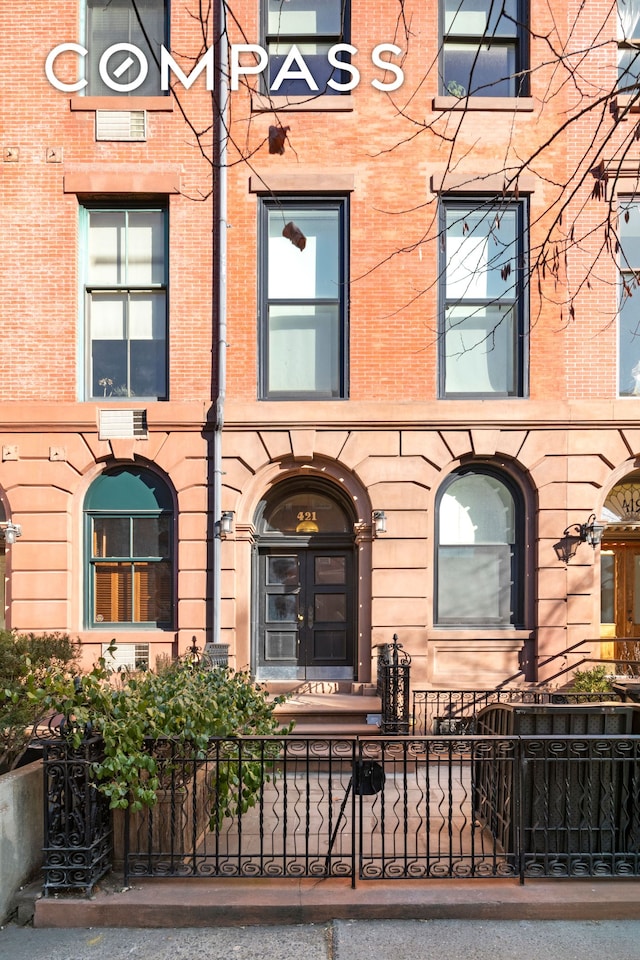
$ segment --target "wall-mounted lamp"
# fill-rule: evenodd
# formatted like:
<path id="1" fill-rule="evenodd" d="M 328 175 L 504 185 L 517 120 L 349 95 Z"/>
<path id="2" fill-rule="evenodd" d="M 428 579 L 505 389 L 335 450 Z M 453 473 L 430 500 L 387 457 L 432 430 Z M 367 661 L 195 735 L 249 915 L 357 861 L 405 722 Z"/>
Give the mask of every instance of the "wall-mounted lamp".
<path id="1" fill-rule="evenodd" d="M 229 535 L 233 533 L 234 519 L 234 511 L 222 511 L 220 518 L 215 524 L 215 536 L 220 537 Z"/>
<path id="2" fill-rule="evenodd" d="M 601 542 L 606 525 L 597 521 L 595 514 L 591 514 L 585 523 L 568 526 L 564 531 L 562 537 L 554 546 L 558 559 L 566 563 L 575 555 L 578 545 L 584 542 L 588 543 L 594 548 Z"/>
<path id="3" fill-rule="evenodd" d="M 595 514 L 591 514 L 587 521 L 579 526 L 579 532 L 580 540 L 590 544 L 594 549 L 601 542 L 605 528 L 604 524 L 597 521 Z"/>
<path id="4" fill-rule="evenodd" d="M 17 539 L 22 535 L 22 531 L 21 526 L 10 521 L 0 523 L 0 537 L 4 538 L 5 542 L 9 545 L 14 544 Z"/>
<path id="5" fill-rule="evenodd" d="M 386 533 L 387 529 L 387 525 L 386 524 L 387 520 L 385 512 L 382 510 L 374 510 L 372 513 L 372 525 L 376 536 Z"/>

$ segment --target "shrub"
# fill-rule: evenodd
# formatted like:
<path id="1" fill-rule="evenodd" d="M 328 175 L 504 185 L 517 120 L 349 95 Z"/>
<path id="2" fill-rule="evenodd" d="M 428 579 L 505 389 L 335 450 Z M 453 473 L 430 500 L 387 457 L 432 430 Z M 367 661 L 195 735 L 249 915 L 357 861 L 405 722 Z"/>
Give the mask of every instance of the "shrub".
<path id="1" fill-rule="evenodd" d="M 191 771 L 210 754 L 210 738 L 236 738 L 242 736 L 267 736 L 282 732 L 273 711 L 282 698 L 270 700 L 263 689 L 252 682 L 247 674 L 234 672 L 228 667 L 205 669 L 188 657 L 156 671 L 112 673 L 104 658 L 78 682 L 64 675 L 45 677 L 39 696 L 49 708 L 59 711 L 70 720 L 64 731 L 76 748 L 88 734 L 100 735 L 104 742 L 104 759 L 93 766 L 99 790 L 109 797 L 111 807 L 139 809 L 156 804 L 159 789 Z M 236 740 L 215 747 L 217 763 L 215 782 L 217 818 L 243 811 L 253 804 L 262 779 L 263 761 L 251 763 L 252 753 L 243 748 L 241 759 Z M 272 745 L 271 756 L 277 755 L 279 745 L 277 739 Z"/>
<path id="2" fill-rule="evenodd" d="M 50 709 L 32 694 L 41 684 L 48 670 L 70 678 L 76 667 L 79 645 L 64 634 L 48 633 L 39 636 L 32 633 L 19 634 L 6 630 L 0 630 L 0 774 L 14 769 L 20 762 L 38 725 L 43 722 Z"/>
<path id="3" fill-rule="evenodd" d="M 572 690 L 576 692 L 592 693 L 613 692 L 612 682 L 613 678 L 608 674 L 605 666 L 601 665 L 588 669 L 582 670 L 578 669 L 574 671 L 572 683 Z"/>

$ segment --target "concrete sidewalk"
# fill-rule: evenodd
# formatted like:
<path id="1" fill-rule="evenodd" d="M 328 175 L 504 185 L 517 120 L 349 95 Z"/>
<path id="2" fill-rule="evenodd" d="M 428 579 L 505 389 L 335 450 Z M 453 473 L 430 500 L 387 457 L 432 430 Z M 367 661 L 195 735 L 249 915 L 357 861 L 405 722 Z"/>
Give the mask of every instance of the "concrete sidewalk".
<path id="1" fill-rule="evenodd" d="M 41 889 L 35 885 L 23 892 L 23 903 L 31 899 L 34 927 L 193 927 L 320 923 L 336 919 L 394 919 L 611 920 L 640 919 L 640 880 L 528 880 L 523 886 L 513 880 L 411 880 L 360 881 L 354 890 L 349 880 L 327 879 L 317 880 L 248 879 L 213 880 L 195 879 L 141 880 L 125 890 L 114 876 L 97 886 L 92 898 L 62 894 L 32 901 Z"/>

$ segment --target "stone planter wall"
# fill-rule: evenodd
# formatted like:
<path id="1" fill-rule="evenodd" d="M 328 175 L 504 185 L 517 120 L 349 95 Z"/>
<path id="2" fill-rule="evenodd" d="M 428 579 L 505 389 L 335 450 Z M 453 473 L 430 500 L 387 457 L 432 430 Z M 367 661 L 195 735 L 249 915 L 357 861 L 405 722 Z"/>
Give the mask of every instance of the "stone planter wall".
<path id="1" fill-rule="evenodd" d="M 41 760 L 0 776 L 0 923 L 4 922 L 11 912 L 13 899 L 20 886 L 29 881 L 40 869 L 43 859 L 43 776 Z"/>

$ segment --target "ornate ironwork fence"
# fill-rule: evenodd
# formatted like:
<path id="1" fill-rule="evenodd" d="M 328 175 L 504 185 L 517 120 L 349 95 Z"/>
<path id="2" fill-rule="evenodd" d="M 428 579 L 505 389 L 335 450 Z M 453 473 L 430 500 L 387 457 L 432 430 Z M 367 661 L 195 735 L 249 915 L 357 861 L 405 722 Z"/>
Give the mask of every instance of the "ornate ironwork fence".
<path id="1" fill-rule="evenodd" d="M 45 895 L 62 889 L 81 888 L 89 895 L 95 883 L 111 869 L 111 820 L 108 800 L 99 792 L 91 770 L 92 764 L 104 758 L 101 738 L 87 738 L 77 749 L 68 740 L 43 740 L 44 802 L 44 862 L 43 867 Z"/>
<path id="2" fill-rule="evenodd" d="M 383 735 L 398 734 L 402 735 L 410 733 L 410 716 L 409 712 L 410 692 L 410 668 L 411 658 L 398 642 L 398 635 L 393 634 L 393 643 L 378 645 L 377 693 L 381 700 L 381 731 Z"/>
<path id="3" fill-rule="evenodd" d="M 481 718 L 476 734 L 326 739 L 294 737 L 212 739 L 204 752 L 184 743 L 165 740 L 146 744 L 163 786 L 156 805 L 148 811 L 115 811 L 113 856 L 123 870 L 126 884 L 137 877 L 182 877 L 347 878 L 351 880 L 455 878 L 603 877 L 640 876 L 640 737 L 637 733 L 640 708 L 630 705 L 541 707 L 533 729 L 524 730 L 533 715 L 527 707 L 499 707 L 498 713 L 522 713 L 518 727 Z M 46 743 L 45 893 L 73 887 L 88 892 L 111 864 L 109 812 L 91 777 L 91 764 L 100 757 L 100 743 L 94 739 L 75 751 L 64 743 Z"/>
<path id="4" fill-rule="evenodd" d="M 618 692 L 594 693 L 569 693 L 543 687 L 533 688 L 505 688 L 482 690 L 414 690 L 412 696 L 413 733 L 422 736 L 456 734 L 472 734 L 475 730 L 476 716 L 479 711 L 490 704 L 499 703 L 550 705 L 565 704 L 582 704 L 619 701 L 623 698 Z"/>

